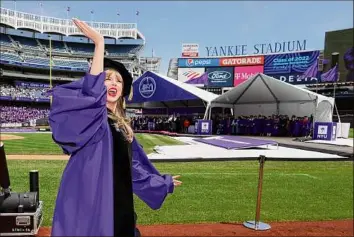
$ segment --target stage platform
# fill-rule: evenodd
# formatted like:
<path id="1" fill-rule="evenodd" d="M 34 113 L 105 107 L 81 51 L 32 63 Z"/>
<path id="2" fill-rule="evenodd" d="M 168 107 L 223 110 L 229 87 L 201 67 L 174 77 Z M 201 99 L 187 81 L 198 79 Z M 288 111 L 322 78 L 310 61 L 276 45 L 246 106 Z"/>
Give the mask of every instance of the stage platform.
<path id="1" fill-rule="evenodd" d="M 257 137 L 247 136 L 250 138 L 260 138 L 264 140 L 268 140 L 275 141 L 279 144 L 279 146 L 304 150 L 309 151 L 313 151 L 331 154 L 347 157 L 351 157 L 352 158 L 354 157 L 353 152 L 353 146 L 343 146 L 334 144 L 324 143 L 318 143 L 312 142 L 306 141 L 308 142 L 295 141 L 293 137 Z M 353 141 L 353 139 L 351 138 L 347 140 L 349 140 Z"/>
<path id="2" fill-rule="evenodd" d="M 257 136 L 234 136 L 236 137 L 249 138 L 265 140 L 271 140 L 269 141 L 277 142 L 279 146 L 290 148 L 300 149 L 310 151 L 314 151 L 326 153 L 343 156 L 348 157 L 354 157 L 353 152 L 353 146 L 343 146 L 343 145 L 324 142 L 312 142 L 306 141 L 308 142 L 295 141 L 293 137 L 273 137 L 261 136 L 263 137 Z M 214 138 L 215 136 L 210 135 L 206 135 L 184 134 L 172 133 L 157 131 L 135 131 L 137 132 L 157 134 L 161 134 L 166 135 L 177 138 L 180 137 L 201 138 L 205 138 L 209 137 Z M 350 138 L 345 141 L 341 141 L 341 143 L 347 143 L 354 140 Z"/>
<path id="3" fill-rule="evenodd" d="M 334 141 L 320 140 L 313 140 L 305 141 L 309 143 L 326 144 L 338 146 L 351 147 L 353 147 L 353 138 L 348 138 L 344 139 L 342 138 L 338 138 Z"/>
<path id="4" fill-rule="evenodd" d="M 227 149 L 196 141 L 195 138 L 189 137 L 176 137 L 174 138 L 186 144 L 185 145 L 157 146 L 154 149 L 156 153 L 148 155 L 149 159 L 153 161 L 169 162 L 174 161 L 180 162 L 195 161 L 214 161 L 237 160 L 256 158 L 262 155 L 267 157 L 283 159 L 288 158 L 302 159 L 307 158 L 323 160 L 324 159 L 336 159 L 340 160 L 346 157 L 326 153 L 283 147 L 271 146 L 263 145 L 259 146 L 255 149 Z"/>
<path id="5" fill-rule="evenodd" d="M 275 145 L 278 146 L 278 143 L 274 141 L 243 137 L 241 136 L 215 136 L 217 137 L 199 138 L 193 140 L 195 141 L 227 149 L 238 149 L 257 148 L 263 146 Z"/>

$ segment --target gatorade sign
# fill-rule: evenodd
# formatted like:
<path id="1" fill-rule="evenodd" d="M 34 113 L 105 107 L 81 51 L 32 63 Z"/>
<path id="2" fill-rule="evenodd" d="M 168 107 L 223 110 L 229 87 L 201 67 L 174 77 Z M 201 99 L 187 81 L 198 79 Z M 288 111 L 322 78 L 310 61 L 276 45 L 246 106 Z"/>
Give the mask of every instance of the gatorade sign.
<path id="1" fill-rule="evenodd" d="M 244 66 L 259 65 L 263 65 L 264 63 L 264 56 L 250 56 L 248 57 L 241 57 L 225 58 L 221 58 L 220 61 L 220 66 Z"/>

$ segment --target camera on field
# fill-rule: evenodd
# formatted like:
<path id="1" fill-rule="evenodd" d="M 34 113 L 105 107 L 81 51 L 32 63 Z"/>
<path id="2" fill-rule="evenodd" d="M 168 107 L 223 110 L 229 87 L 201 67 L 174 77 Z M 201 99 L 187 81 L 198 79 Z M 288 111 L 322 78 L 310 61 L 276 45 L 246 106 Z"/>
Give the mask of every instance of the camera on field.
<path id="1" fill-rule="evenodd" d="M 43 204 L 39 197 L 39 174 L 37 170 L 33 170 L 29 172 L 29 192 L 12 192 L 10 185 L 10 178 L 8 170 L 4 146 L 2 142 L 0 144 L 0 236 L 27 236 L 36 235 L 43 219 L 43 211 L 42 213 Z"/>

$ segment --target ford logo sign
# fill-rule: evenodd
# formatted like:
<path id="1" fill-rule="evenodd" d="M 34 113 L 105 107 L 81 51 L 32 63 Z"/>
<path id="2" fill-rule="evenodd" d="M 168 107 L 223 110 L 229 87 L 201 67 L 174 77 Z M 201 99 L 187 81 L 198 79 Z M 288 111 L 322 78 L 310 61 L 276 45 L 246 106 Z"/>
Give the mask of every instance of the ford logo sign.
<path id="1" fill-rule="evenodd" d="M 209 79 L 218 81 L 221 80 L 227 80 L 231 78 L 231 73 L 226 71 L 215 71 L 208 73 L 208 77 Z"/>

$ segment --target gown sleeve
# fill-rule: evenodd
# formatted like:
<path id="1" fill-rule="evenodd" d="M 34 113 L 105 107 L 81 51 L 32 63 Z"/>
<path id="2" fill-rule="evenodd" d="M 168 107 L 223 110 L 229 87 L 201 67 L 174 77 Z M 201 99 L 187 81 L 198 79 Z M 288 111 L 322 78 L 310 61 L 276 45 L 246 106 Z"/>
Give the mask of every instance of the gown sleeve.
<path id="1" fill-rule="evenodd" d="M 49 118 L 49 123 L 51 128 L 53 140 L 62 148 L 65 153 L 70 155 L 87 145 L 93 144 L 99 141 L 103 136 L 107 129 L 106 88 L 104 84 L 105 76 L 105 72 L 103 72 L 98 75 L 92 75 L 88 73 L 81 79 L 78 81 L 54 87 L 49 93 L 52 95 L 52 103 Z"/>
<path id="2" fill-rule="evenodd" d="M 161 175 L 149 160 L 146 154 L 140 145 L 135 138 L 132 144 L 133 156 L 132 168 L 133 184 L 133 192 L 151 208 L 155 210 L 161 208 L 162 205 L 166 197 L 169 193 L 173 193 L 174 189 L 173 178 L 169 175 Z"/>

